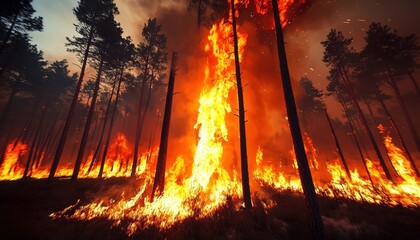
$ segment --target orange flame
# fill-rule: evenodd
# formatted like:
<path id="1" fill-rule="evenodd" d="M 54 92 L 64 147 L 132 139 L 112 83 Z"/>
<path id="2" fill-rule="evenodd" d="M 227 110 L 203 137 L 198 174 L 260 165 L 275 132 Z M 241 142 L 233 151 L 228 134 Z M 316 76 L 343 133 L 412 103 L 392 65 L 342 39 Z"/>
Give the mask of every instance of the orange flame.
<path id="1" fill-rule="evenodd" d="M 280 15 L 280 19 L 282 27 L 285 27 L 288 23 L 289 19 L 286 16 L 286 15 L 291 7 L 291 6 L 295 5 L 299 6 L 304 4 L 308 1 L 306 0 L 282 0 L 278 1 L 278 6 Z M 267 14 L 269 10 L 271 7 L 271 0 L 255 0 L 255 6 L 257 13 L 263 15 Z"/>
<path id="2" fill-rule="evenodd" d="M 0 180 L 13 180 L 22 178 L 25 168 L 20 162 L 20 158 L 27 150 L 27 145 L 19 141 L 19 142 L 16 143 L 16 147 L 13 142 L 7 145 L 7 149 L 6 149 L 4 161 L 0 167 Z"/>

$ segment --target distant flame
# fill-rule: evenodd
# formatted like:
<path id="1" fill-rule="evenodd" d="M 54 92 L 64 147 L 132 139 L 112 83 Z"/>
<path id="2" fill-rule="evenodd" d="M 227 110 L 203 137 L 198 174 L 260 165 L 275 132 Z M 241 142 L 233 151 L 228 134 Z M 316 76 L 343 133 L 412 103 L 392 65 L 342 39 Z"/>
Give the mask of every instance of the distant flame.
<path id="1" fill-rule="evenodd" d="M 13 141 L 7 145 L 7 149 L 6 149 L 4 161 L 0 167 L 0 180 L 13 180 L 22 178 L 24 171 L 25 167 L 24 166 L 19 160 L 20 160 L 20 156 L 24 154 L 27 150 L 27 145 L 23 143 L 19 142 L 16 143 L 16 146 Z"/>

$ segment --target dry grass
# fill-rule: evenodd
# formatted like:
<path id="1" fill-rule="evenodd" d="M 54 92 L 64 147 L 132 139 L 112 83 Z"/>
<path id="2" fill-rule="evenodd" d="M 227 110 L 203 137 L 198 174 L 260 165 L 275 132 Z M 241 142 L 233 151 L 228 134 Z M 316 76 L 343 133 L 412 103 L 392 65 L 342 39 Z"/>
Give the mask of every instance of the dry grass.
<path id="1" fill-rule="evenodd" d="M 74 203 L 79 199 L 83 202 L 88 202 L 99 195 L 111 198 L 118 198 L 122 188 L 129 194 L 135 191 L 135 187 L 126 179 L 109 179 L 105 180 L 89 179 L 83 179 L 75 184 L 65 180 L 49 183 L 44 180 L 5 182 L 0 182 L 0 231 L 2 235 L 1 239 L 128 239 L 123 228 L 129 223 L 124 223 L 119 227 L 111 227 L 111 223 L 103 219 L 98 219 L 86 222 L 62 220 L 53 220 L 47 216 L 53 212 L 61 210 Z M 152 227 L 138 232 L 129 238 L 137 239 L 310 239 L 310 234 L 304 198 L 300 195 L 290 192 L 278 193 L 269 188 L 264 188 L 254 196 L 254 208 L 249 211 L 237 208 L 239 201 L 232 199 L 212 215 L 202 219 L 191 217 L 167 230 L 163 231 Z M 327 238 L 332 239 L 420 239 L 420 208 L 410 209 L 400 207 L 391 208 L 386 206 L 359 203 L 344 199 L 330 199 L 320 197 L 319 201 Z M 263 207 L 273 201 L 276 205 L 269 209 Z M 197 205 L 198 199 L 192 199 L 190 204 Z"/>

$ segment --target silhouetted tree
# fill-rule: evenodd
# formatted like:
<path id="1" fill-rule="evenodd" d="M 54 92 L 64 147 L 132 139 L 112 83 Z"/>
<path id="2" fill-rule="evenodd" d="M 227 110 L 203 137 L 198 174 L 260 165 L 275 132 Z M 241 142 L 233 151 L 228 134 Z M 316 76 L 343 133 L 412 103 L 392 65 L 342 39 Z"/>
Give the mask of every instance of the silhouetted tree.
<path id="1" fill-rule="evenodd" d="M 366 45 L 362 51 L 361 55 L 367 68 L 374 72 L 383 76 L 383 82 L 387 84 L 393 90 L 407 124 L 408 127 L 416 145 L 418 151 L 420 151 L 420 140 L 413 122 L 407 107 L 404 101 L 397 83 L 397 75 L 401 66 L 399 61 L 403 62 L 407 58 L 402 46 L 407 44 L 402 43 L 409 41 L 397 35 L 396 31 L 392 32 L 390 28 L 386 25 L 382 25 L 379 23 L 372 23 L 369 27 L 366 38 Z M 414 57 L 419 50 L 417 45 L 417 50 L 413 53 Z"/>
<path id="2" fill-rule="evenodd" d="M 35 87 L 41 84 L 44 76 L 44 68 L 46 64 L 43 58 L 43 53 L 39 51 L 36 46 L 31 44 L 27 35 L 20 35 L 16 36 L 13 36 L 13 40 L 11 50 L 13 54 L 11 56 L 8 63 L 7 69 L 4 74 L 1 83 L 6 88 L 10 89 L 9 96 L 0 118 L 0 133 L 11 109 L 11 104 L 17 93 L 25 91 L 31 92 Z"/>
<path id="3" fill-rule="evenodd" d="M 228 14 L 229 6 L 227 1 L 213 0 L 189 0 L 188 6 L 188 10 L 190 11 L 195 10 L 197 15 L 197 23 L 198 27 L 202 26 L 203 25 L 208 25 L 222 17 L 226 16 Z"/>
<path id="4" fill-rule="evenodd" d="M 137 121 L 133 161 L 132 168 L 131 177 L 135 177 L 136 168 L 137 168 L 139 144 L 143 125 L 143 119 L 142 115 L 146 114 L 146 112 L 143 108 L 143 103 L 144 93 L 146 89 L 146 85 L 148 81 L 153 81 L 151 78 L 153 73 L 157 72 L 157 70 L 166 64 L 166 36 L 161 31 L 161 25 L 158 25 L 157 20 L 154 18 L 149 20 L 144 26 L 142 31 L 142 35 L 144 39 L 138 46 L 137 60 L 139 64 L 138 66 L 139 72 L 139 79 L 141 80 L 141 84 L 138 108 Z"/>
<path id="5" fill-rule="evenodd" d="M 235 67 L 236 83 L 238 98 L 238 105 L 239 109 L 238 114 L 239 119 L 240 137 L 241 164 L 242 186 L 244 204 L 246 209 L 250 209 L 252 206 L 249 183 L 248 164 L 247 151 L 246 138 L 245 115 L 245 108 L 244 103 L 243 90 L 241 78 L 240 64 L 238 44 L 238 40 L 236 23 L 235 8 L 234 0 L 231 0 L 231 13 L 233 32 L 234 55 L 235 59 Z"/>
<path id="6" fill-rule="evenodd" d="M 13 35 L 21 35 L 26 33 L 29 31 L 42 31 L 43 27 L 43 21 L 42 17 L 37 17 L 33 16 L 35 12 L 32 6 L 32 0 L 2 0 L 0 4 L 0 17 L 1 23 L 0 27 L 6 28 L 4 36 L 2 36 L 0 48 L 0 56 L 4 51 L 6 46 L 12 38 Z"/>
<path id="7" fill-rule="evenodd" d="M 114 54 L 115 58 L 115 64 L 119 69 L 120 73 L 118 81 L 118 85 L 116 95 L 113 111 L 111 117 L 108 133 L 105 144 L 104 148 L 104 152 L 102 156 L 100 171 L 98 177 L 101 177 L 102 175 L 110 141 L 114 124 L 116 114 L 118 110 L 118 102 L 120 97 L 121 85 L 125 78 L 126 80 L 128 75 L 124 76 L 125 70 L 129 70 L 134 64 L 135 47 L 132 43 L 132 41 L 130 37 L 124 39 L 119 46 L 114 49 L 115 50 Z"/>
<path id="8" fill-rule="evenodd" d="M 302 125 L 306 132 L 310 132 L 312 136 L 315 132 L 310 131 L 313 125 L 317 119 L 322 119 L 323 110 L 326 106 L 322 99 L 323 95 L 323 92 L 315 87 L 310 79 L 306 77 L 302 77 L 299 83 L 299 90 L 300 94 L 297 99 L 297 106 L 300 113 L 300 120 Z"/>
<path id="9" fill-rule="evenodd" d="M 287 61 L 282 28 L 277 0 L 272 0 L 272 5 L 276 32 L 279 61 L 283 87 L 284 96 L 285 100 L 289 125 L 292 136 L 296 158 L 297 160 L 299 173 L 308 209 L 312 230 L 312 235 L 314 239 L 324 239 L 324 230 L 319 209 L 317 197 L 308 162 L 300 129 L 296 107 Z"/>
<path id="10" fill-rule="evenodd" d="M 75 24 L 76 30 L 80 35 L 80 37 L 67 38 L 68 43 L 66 45 L 70 47 L 69 51 L 76 52 L 79 59 L 82 63 L 82 66 L 78 81 L 70 108 L 65 123 L 61 137 L 58 144 L 49 175 L 49 179 L 53 178 L 57 169 L 66 141 L 70 126 L 74 113 L 78 99 L 84 76 L 87 63 L 91 49 L 92 42 L 97 38 L 97 27 L 99 22 L 108 17 L 117 13 L 118 10 L 113 0 L 80 0 L 77 7 L 73 11 L 79 23 Z"/>
<path id="11" fill-rule="evenodd" d="M 349 73 L 354 66 L 357 60 L 357 55 L 354 50 L 349 48 L 350 43 L 351 45 L 352 39 L 350 38 L 348 39 L 344 37 L 342 33 L 332 29 L 328 35 L 326 41 L 320 42 L 325 47 L 323 60 L 326 64 L 334 69 L 340 78 L 341 81 L 344 85 L 348 94 L 357 110 L 360 120 L 363 125 L 366 132 L 378 158 L 382 168 L 385 174 L 387 179 L 392 180 L 391 175 L 387 167 L 376 141 L 363 113 L 353 89 L 353 87 L 350 81 Z"/>
<path id="12" fill-rule="evenodd" d="M 115 12 L 110 12 L 110 15 L 98 23 L 97 30 L 98 35 L 99 39 L 94 42 L 94 51 L 92 54 L 93 59 L 97 60 L 98 67 L 97 74 L 93 96 L 85 126 L 83 134 L 72 177 L 72 181 L 77 179 L 84 155 L 85 150 L 87 143 L 88 138 L 92 120 L 95 109 L 96 99 L 97 98 L 101 80 L 101 75 L 105 64 L 109 64 L 112 63 L 113 55 L 113 51 L 110 49 L 116 48 L 121 43 L 122 39 L 122 29 L 119 24 L 115 21 L 114 16 Z"/>
<path id="13" fill-rule="evenodd" d="M 350 134 L 352 137 L 357 148 L 363 164 L 364 168 L 373 187 L 375 186 L 373 182 L 368 168 L 366 162 L 366 158 L 364 157 L 354 124 L 352 118 L 356 111 L 350 110 L 348 105 L 352 101 L 347 97 L 347 93 L 343 84 L 339 81 L 339 77 L 337 71 L 330 71 L 330 75 L 326 78 L 330 81 L 327 87 L 328 95 L 332 95 L 341 105 L 344 112 L 344 116 L 347 120 L 347 123 L 350 129 Z"/>
<path id="14" fill-rule="evenodd" d="M 168 85 L 166 100 L 164 116 L 162 127 L 158 157 L 152 192 L 151 198 L 153 200 L 155 196 L 163 193 L 164 189 L 165 178 L 166 164 L 167 153 L 169 133 L 171 116 L 172 108 L 172 101 L 174 93 L 175 76 L 176 66 L 176 53 L 172 53 L 172 60 Z"/>

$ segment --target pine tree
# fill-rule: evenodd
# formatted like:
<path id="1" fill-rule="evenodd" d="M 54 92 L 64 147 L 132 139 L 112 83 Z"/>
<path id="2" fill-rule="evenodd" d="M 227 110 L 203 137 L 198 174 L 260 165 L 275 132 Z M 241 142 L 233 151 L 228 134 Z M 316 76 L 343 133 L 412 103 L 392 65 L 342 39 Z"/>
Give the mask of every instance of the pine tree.
<path id="1" fill-rule="evenodd" d="M 246 210 L 252 207 L 249 182 L 248 163 L 247 152 L 246 137 L 245 116 L 245 111 L 243 95 L 243 90 L 241 78 L 240 63 L 239 57 L 238 42 L 237 30 L 236 24 L 235 7 L 234 0 L 231 0 L 231 13 L 233 29 L 233 37 L 235 64 L 235 68 L 236 82 L 238 97 L 238 104 L 239 110 L 238 114 L 239 118 L 240 136 L 241 165 L 242 183 L 243 198 Z"/>
<path id="2" fill-rule="evenodd" d="M 298 165 L 299 173 L 308 209 L 312 230 L 312 235 L 314 239 L 324 239 L 324 230 L 319 209 L 317 197 L 304 147 L 304 144 L 302 139 L 296 107 L 293 91 L 291 84 L 289 71 L 287 61 L 283 35 L 277 0 L 272 0 L 272 5 L 276 32 L 279 61 L 284 95 L 286 106 L 289 125 L 293 140 L 294 148 L 295 153 Z"/>
<path id="3" fill-rule="evenodd" d="M 68 43 L 66 45 L 71 48 L 67 50 L 77 53 L 78 58 L 82 62 L 82 66 L 77 85 L 74 93 L 73 98 L 63 129 L 54 157 L 49 176 L 49 179 L 53 179 L 63 152 L 77 103 L 82 85 L 84 77 L 88 59 L 89 58 L 92 44 L 97 37 L 97 28 L 100 21 L 101 21 L 110 15 L 115 15 L 118 11 L 118 10 L 113 0 L 80 0 L 78 6 L 73 11 L 79 23 L 75 24 L 76 30 L 80 35 L 80 37 L 67 38 Z"/>
<path id="4" fill-rule="evenodd" d="M 2 55 L 5 49 L 7 44 L 12 40 L 12 35 L 23 35 L 29 31 L 43 31 L 43 21 L 42 17 L 37 17 L 33 16 L 35 12 L 32 6 L 32 0 L 2 0 L 0 4 L 0 17 L 1 27 L 6 28 L 5 35 L 1 40 L 0 51 L 0 55 Z"/>
<path id="5" fill-rule="evenodd" d="M 146 112 L 143 108 L 143 100 L 147 82 L 153 81 L 152 77 L 154 72 L 157 72 L 160 68 L 166 64 L 166 36 L 161 31 L 161 25 L 158 25 L 156 18 L 150 20 L 143 26 L 142 35 L 144 39 L 138 46 L 137 59 L 138 62 L 139 76 L 141 83 L 139 100 L 137 118 L 137 123 L 135 141 L 133 162 L 132 166 L 131 177 L 135 177 L 138 159 L 138 153 L 143 124 L 144 122 L 142 116 L 146 114 Z"/>
<path id="6" fill-rule="evenodd" d="M 326 41 L 320 42 L 325 47 L 323 60 L 327 66 L 331 66 L 333 70 L 337 73 L 346 89 L 349 96 L 357 110 L 360 120 L 366 132 L 378 158 L 378 159 L 387 179 L 393 181 L 391 175 L 378 146 L 372 132 L 364 115 L 356 96 L 354 92 L 354 89 L 350 81 L 349 73 L 352 67 L 353 68 L 357 58 L 357 54 L 352 49 L 348 49 L 353 39 L 346 39 L 341 32 L 337 32 L 336 30 L 332 29 L 328 35 Z"/>

